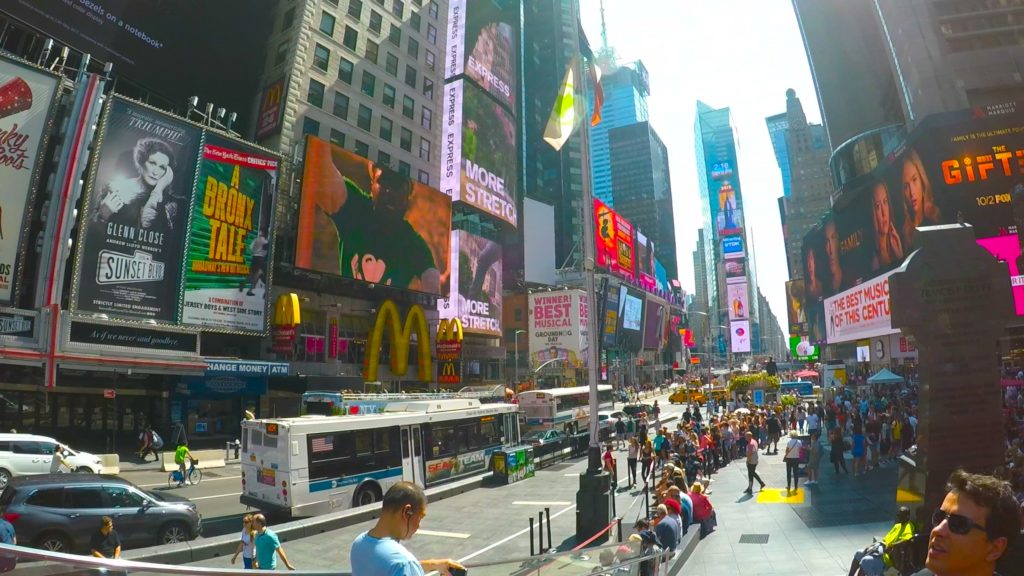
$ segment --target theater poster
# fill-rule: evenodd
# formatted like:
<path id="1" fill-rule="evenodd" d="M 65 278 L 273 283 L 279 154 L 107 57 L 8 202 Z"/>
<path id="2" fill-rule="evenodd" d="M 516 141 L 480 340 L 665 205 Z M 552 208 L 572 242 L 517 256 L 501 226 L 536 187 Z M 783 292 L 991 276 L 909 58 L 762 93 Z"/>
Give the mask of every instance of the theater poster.
<path id="1" fill-rule="evenodd" d="M 83 199 L 84 213 L 81 219 L 75 270 L 75 310 L 126 319 L 177 322 L 183 250 L 201 135 L 200 129 L 177 118 L 151 108 L 115 97 L 109 101 L 93 157 L 89 179 Z"/>
<path id="2" fill-rule="evenodd" d="M 269 278 L 268 271 L 272 229 L 271 222 L 279 161 L 275 157 L 214 134 L 209 134 L 204 142 L 195 192 L 184 276 L 182 323 L 217 329 L 260 332 L 264 330 Z"/>

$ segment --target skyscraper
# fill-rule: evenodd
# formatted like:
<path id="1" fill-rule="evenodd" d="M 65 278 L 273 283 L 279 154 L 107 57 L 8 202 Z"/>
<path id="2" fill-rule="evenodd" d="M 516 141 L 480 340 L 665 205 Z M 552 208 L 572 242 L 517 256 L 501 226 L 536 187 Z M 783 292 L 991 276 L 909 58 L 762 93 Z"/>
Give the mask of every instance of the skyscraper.
<path id="1" fill-rule="evenodd" d="M 604 96 L 604 102 L 600 123 L 590 128 L 591 168 L 593 195 L 610 207 L 614 207 L 614 199 L 612 183 L 611 157 L 609 147 L 609 132 L 616 128 L 648 121 L 647 97 L 649 93 L 649 85 L 647 71 L 641 60 L 613 69 L 604 73 L 601 80 Z"/>
<path id="2" fill-rule="evenodd" d="M 766 118 L 766 122 L 770 138 L 778 165 L 781 173 L 784 193 L 784 198 L 789 198 L 791 194 L 791 173 L 786 142 L 786 135 L 789 125 L 785 113 L 781 113 Z"/>

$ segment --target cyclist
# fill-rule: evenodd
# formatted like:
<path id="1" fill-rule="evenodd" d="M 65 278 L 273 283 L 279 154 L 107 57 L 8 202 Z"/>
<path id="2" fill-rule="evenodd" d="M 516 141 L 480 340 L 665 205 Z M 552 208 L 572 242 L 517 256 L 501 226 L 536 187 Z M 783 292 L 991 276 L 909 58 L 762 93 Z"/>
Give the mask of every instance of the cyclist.
<path id="1" fill-rule="evenodd" d="M 178 465 L 180 476 L 178 483 L 179 487 L 186 483 L 187 479 L 186 461 L 191 462 L 192 456 L 185 442 L 180 442 L 175 452 L 175 463 Z"/>

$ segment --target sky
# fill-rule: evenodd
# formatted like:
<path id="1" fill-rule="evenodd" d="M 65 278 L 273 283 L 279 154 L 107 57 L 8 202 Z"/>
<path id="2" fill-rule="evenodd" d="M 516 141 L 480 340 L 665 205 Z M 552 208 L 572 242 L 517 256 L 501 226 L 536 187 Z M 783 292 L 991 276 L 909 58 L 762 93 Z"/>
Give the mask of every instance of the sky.
<path id="1" fill-rule="evenodd" d="M 642 59 L 649 72 L 651 94 L 648 100 L 650 121 L 668 149 L 674 207 L 679 280 L 690 294 L 695 286 L 692 255 L 702 221 L 694 144 L 694 123 L 697 99 L 715 108 L 730 107 L 738 135 L 739 172 L 749 244 L 753 245 L 758 283 L 784 331 L 786 324 L 785 283 L 788 273 L 777 200 L 783 193 L 781 175 L 769 137 L 765 117 L 786 111 L 786 89 L 793 88 L 800 99 L 809 122 L 821 122 L 814 86 L 791 0 L 604 0 L 608 45 L 617 52 L 619 64 Z M 601 45 L 600 0 L 580 0 L 583 27 L 595 52 Z"/>

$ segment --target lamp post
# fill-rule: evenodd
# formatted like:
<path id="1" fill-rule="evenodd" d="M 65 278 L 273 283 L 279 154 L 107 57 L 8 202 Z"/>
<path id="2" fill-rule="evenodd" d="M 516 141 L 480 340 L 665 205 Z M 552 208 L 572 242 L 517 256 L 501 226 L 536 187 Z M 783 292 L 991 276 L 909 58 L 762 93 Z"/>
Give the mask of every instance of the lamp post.
<path id="1" fill-rule="evenodd" d="M 526 333 L 526 330 L 519 329 L 515 331 L 515 379 L 514 384 L 518 390 L 519 378 L 519 343 L 518 338 L 521 333 Z"/>

